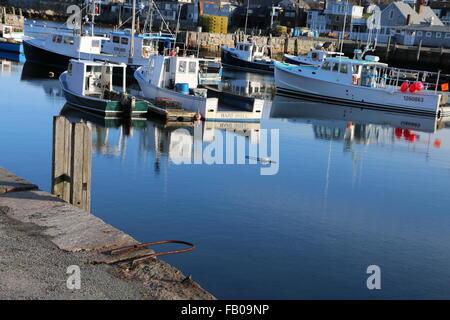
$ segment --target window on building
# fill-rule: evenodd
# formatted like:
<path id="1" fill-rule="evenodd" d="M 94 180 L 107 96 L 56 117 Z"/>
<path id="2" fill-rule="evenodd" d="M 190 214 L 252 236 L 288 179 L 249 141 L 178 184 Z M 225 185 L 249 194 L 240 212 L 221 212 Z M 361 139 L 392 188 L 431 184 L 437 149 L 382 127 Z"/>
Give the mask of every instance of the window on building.
<path id="1" fill-rule="evenodd" d="M 394 16 L 394 10 L 392 9 L 389 13 L 389 19 L 392 20 Z"/>

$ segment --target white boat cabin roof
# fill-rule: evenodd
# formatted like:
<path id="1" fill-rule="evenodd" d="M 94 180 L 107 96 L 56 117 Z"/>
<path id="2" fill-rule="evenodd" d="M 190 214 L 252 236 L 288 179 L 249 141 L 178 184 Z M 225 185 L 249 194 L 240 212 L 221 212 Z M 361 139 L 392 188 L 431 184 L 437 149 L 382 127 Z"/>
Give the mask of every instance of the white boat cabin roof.
<path id="1" fill-rule="evenodd" d="M 126 71 L 127 65 L 123 63 L 111 63 L 100 61 L 92 61 L 71 59 L 68 67 L 67 76 L 67 87 L 73 92 L 78 95 L 101 96 L 105 89 L 112 91 L 113 89 L 113 78 L 114 68 L 118 68 L 122 69 L 122 74 L 123 78 L 122 83 L 122 89 L 124 93 L 126 89 Z"/>

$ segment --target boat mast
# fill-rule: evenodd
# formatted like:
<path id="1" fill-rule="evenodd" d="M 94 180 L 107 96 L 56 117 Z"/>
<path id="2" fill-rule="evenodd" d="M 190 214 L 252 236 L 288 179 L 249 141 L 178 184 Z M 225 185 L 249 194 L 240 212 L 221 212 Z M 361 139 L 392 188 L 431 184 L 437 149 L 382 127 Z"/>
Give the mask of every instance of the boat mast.
<path id="1" fill-rule="evenodd" d="M 132 63 L 133 57 L 134 57 L 135 45 L 135 25 L 136 21 L 135 17 L 136 13 L 136 0 L 133 0 L 132 13 L 132 29 L 131 33 L 130 50 L 129 62 Z"/>
<path id="2" fill-rule="evenodd" d="M 250 0 L 247 0 L 247 5 L 246 14 L 245 25 L 244 34 L 248 33 L 247 32 L 248 16 L 249 10 L 249 6 Z"/>

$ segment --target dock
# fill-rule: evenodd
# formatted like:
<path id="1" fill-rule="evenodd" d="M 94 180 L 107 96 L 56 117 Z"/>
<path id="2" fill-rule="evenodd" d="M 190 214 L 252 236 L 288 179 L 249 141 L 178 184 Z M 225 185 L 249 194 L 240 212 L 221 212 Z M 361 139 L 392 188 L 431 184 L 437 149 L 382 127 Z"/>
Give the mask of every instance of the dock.
<path id="1" fill-rule="evenodd" d="M 182 108 L 180 104 L 176 101 L 170 100 L 149 100 L 149 113 L 157 115 L 168 121 L 192 122 L 196 118 L 197 114 L 196 112 L 186 110 Z"/>

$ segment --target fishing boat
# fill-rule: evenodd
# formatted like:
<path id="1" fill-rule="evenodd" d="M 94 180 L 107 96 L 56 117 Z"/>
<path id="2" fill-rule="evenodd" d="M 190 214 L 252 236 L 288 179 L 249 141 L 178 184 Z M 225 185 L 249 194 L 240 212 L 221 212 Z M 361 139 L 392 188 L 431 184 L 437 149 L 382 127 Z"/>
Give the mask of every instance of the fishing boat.
<path id="1" fill-rule="evenodd" d="M 358 55 L 353 59 L 342 57 L 326 57 L 321 66 L 300 66 L 277 62 L 275 66 L 275 81 L 277 89 L 277 94 L 292 97 L 300 97 L 348 106 L 353 106 L 386 111 L 394 111 L 434 117 L 438 116 L 441 108 L 448 100 L 448 95 L 437 90 L 441 87 L 439 83 L 439 75 L 431 72 L 393 68 L 384 63 L 379 62 L 378 56 L 366 56 Z M 430 79 L 436 79 L 436 82 L 429 83 Z"/>
<path id="2" fill-rule="evenodd" d="M 24 24 L 25 18 L 21 15 L 16 15 L 14 11 L 11 13 L 7 13 L 5 8 L 1 8 L 0 13 L 0 50 L 9 52 L 18 53 L 18 54 L 23 53 L 23 48 L 22 44 L 24 37 Z"/>
<path id="3" fill-rule="evenodd" d="M 61 74 L 59 78 L 64 95 L 69 103 L 76 107 L 101 114 L 105 116 L 121 116 L 140 117 L 146 115 L 148 108 L 148 102 L 128 95 L 126 92 L 126 64 L 114 64 L 106 62 L 81 60 L 70 60 L 67 71 Z M 113 87 L 113 73 L 118 73 L 115 69 L 119 69 L 123 75 L 121 92 L 115 91 Z"/>
<path id="4" fill-rule="evenodd" d="M 9 25 L 0 25 L 0 50 L 20 54 L 24 52 L 23 47 L 23 42 L 24 34 L 23 29 Z"/>
<path id="5" fill-rule="evenodd" d="M 321 65 L 323 61 L 324 61 L 326 57 L 336 57 L 343 56 L 343 53 L 340 52 L 328 51 L 321 46 L 320 46 L 315 49 L 309 51 L 307 55 L 299 56 L 284 54 L 285 62 L 292 64 L 301 65 Z"/>
<path id="6" fill-rule="evenodd" d="M 244 71 L 254 72 L 273 73 L 274 71 L 274 60 L 264 55 L 267 45 L 259 45 L 253 40 L 250 42 L 241 42 L 237 43 L 236 48 L 230 48 L 226 46 L 222 46 L 221 50 L 222 64 L 226 67 Z"/>
<path id="7" fill-rule="evenodd" d="M 207 98 L 207 90 L 199 87 L 199 59 L 195 57 L 153 55 L 150 59 L 148 66 L 144 66 L 137 69 L 134 75 L 142 91 L 145 98 L 154 100 L 159 99 L 166 99 L 175 100 L 179 102 L 183 108 L 187 110 L 198 111 L 201 116 L 205 117 L 208 110 L 217 110 L 218 104 L 218 98 Z"/>

